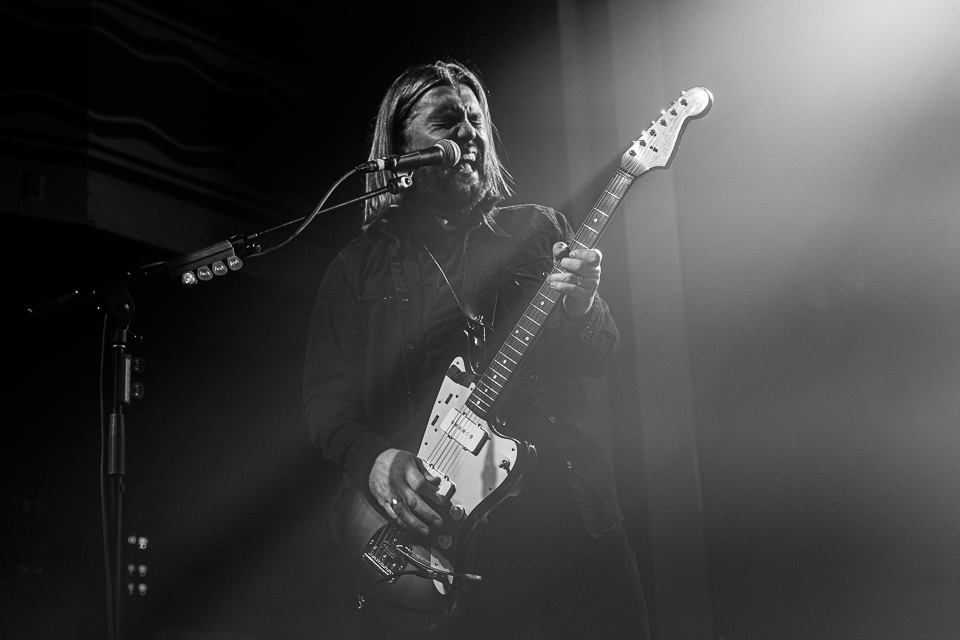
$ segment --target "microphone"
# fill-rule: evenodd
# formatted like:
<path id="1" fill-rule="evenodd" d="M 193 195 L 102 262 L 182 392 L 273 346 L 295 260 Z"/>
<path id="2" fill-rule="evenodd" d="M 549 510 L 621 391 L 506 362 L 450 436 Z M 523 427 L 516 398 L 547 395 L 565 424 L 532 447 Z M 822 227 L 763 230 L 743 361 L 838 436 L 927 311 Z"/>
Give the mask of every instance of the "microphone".
<path id="1" fill-rule="evenodd" d="M 388 170 L 396 171 L 411 170 L 424 166 L 435 166 L 452 167 L 460 161 L 461 153 L 459 145 L 448 139 L 442 139 L 433 146 L 428 148 L 400 155 L 394 155 L 368 161 L 357 166 L 356 171 L 363 173 L 377 172 Z"/>

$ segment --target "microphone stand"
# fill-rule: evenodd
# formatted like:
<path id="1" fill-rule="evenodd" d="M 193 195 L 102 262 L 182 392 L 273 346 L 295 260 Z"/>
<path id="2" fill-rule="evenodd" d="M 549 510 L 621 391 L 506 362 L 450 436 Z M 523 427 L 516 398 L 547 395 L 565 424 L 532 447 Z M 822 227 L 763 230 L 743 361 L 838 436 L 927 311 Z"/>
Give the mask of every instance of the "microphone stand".
<path id="1" fill-rule="evenodd" d="M 125 404 L 130 405 L 132 397 L 142 398 L 142 385 L 134 393 L 131 383 L 132 358 L 127 352 L 127 347 L 132 337 L 129 327 L 134 315 L 135 309 L 127 287 L 107 290 L 104 297 L 113 337 L 110 344 L 113 379 L 112 389 L 112 410 L 109 416 L 106 442 L 101 444 L 106 451 L 104 472 L 108 481 L 107 528 L 105 535 L 105 553 L 109 554 L 108 568 L 112 568 L 113 574 L 107 577 L 112 580 L 112 588 L 108 589 L 109 624 L 112 631 L 109 636 L 114 639 L 119 638 L 122 585 L 122 498 L 126 470 L 125 449 L 125 419 L 123 408 Z"/>
<path id="2" fill-rule="evenodd" d="M 387 192 L 398 193 L 412 185 L 410 173 L 401 173 L 390 179 L 388 185 L 322 210 L 323 203 L 311 214 L 250 235 L 238 234 L 225 241 L 171 260 L 144 265 L 127 273 L 117 281 L 82 293 L 77 290 L 27 309 L 27 316 L 36 320 L 54 316 L 88 303 L 96 303 L 105 313 L 112 336 L 109 346 L 112 371 L 111 406 L 106 433 L 102 443 L 108 499 L 105 505 L 104 540 L 108 585 L 108 639 L 122 640 L 121 611 L 123 549 L 122 514 L 124 483 L 126 472 L 126 426 L 123 408 L 143 396 L 143 384 L 131 382 L 131 374 L 143 371 L 143 360 L 130 355 L 127 350 L 131 340 L 140 339 L 129 330 L 136 309 L 128 289 L 134 286 L 163 275 L 180 278 L 187 286 L 242 268 L 242 257 L 263 255 L 277 246 L 262 250 L 258 239 L 298 223 L 303 223 L 288 240 L 296 236 L 316 215 L 361 202 Z"/>

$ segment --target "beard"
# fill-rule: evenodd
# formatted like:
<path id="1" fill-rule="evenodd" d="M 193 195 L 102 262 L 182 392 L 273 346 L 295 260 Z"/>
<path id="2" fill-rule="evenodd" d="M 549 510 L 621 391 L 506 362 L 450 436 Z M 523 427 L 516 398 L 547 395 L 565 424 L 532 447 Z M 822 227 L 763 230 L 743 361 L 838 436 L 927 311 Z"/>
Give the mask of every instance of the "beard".
<path id="1" fill-rule="evenodd" d="M 476 172 L 461 170 L 461 164 L 453 168 L 446 168 L 435 166 L 419 168 L 413 176 L 413 184 L 406 194 L 409 203 L 414 206 L 423 207 L 429 215 L 452 222 L 461 222 L 467 219 L 477 206 L 481 203 L 491 190 L 491 183 L 482 170 Z"/>

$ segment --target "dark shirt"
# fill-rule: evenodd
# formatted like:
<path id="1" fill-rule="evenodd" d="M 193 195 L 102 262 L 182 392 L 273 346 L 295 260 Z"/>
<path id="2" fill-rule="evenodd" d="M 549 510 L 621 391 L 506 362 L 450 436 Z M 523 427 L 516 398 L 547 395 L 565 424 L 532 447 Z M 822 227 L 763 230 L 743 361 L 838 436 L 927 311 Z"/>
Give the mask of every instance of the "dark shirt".
<path id="1" fill-rule="evenodd" d="M 447 367 L 444 347 L 457 337 L 466 313 L 483 321 L 493 356 L 553 267 L 552 245 L 569 240 L 574 236 L 565 218 L 551 209 L 533 204 L 491 209 L 458 236 L 429 237 L 413 233 L 409 216 L 398 210 L 345 247 L 329 267 L 321 284 L 311 321 L 304 380 L 304 416 L 311 438 L 327 459 L 344 468 L 353 486 L 366 487 L 372 463 L 381 452 L 398 445 L 392 442 L 420 408 Z M 602 376 L 618 349 L 619 335 L 607 306 L 599 297 L 585 317 L 575 322 L 558 305 L 523 367 L 516 373 L 517 387 L 501 413 L 504 434 L 534 443 L 545 469 L 559 470 L 566 478 L 589 535 L 596 537 L 621 521 L 611 470 L 592 427 L 592 416 L 578 375 Z"/>

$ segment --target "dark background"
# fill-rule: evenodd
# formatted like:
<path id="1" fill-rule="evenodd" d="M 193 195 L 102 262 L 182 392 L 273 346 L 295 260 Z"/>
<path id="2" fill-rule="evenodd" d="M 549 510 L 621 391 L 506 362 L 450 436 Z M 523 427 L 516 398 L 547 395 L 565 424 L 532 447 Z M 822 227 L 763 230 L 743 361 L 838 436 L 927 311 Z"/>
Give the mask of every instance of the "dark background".
<path id="1" fill-rule="evenodd" d="M 136 266 L 170 258 L 304 215 L 342 173 L 364 159 L 367 136 L 383 90 L 407 65 L 450 55 L 482 70 L 520 201 L 551 205 L 580 221 L 639 129 L 684 88 L 706 85 L 717 98 L 711 114 L 691 125 L 671 170 L 641 177 L 605 239 L 603 294 L 618 318 L 624 346 L 614 372 L 590 386 L 598 411 L 598 429 L 614 460 L 627 528 L 638 555 L 656 638 L 919 638 L 960 637 L 960 152 L 960 6 L 951 0 L 673 1 L 407 3 L 161 2 L 12 0 L 0 6 L 0 212 L 3 216 L 7 379 L 4 390 L 0 638 L 101 638 L 106 636 L 100 486 L 99 376 L 102 317 L 91 307 L 31 323 L 23 309 L 70 291 L 102 285 Z M 166 279 L 134 287 L 133 353 L 146 358 L 146 398 L 129 407 L 124 532 L 146 537 L 147 593 L 124 601 L 132 638 L 361 638 L 330 535 L 327 511 L 339 474 L 308 445 L 300 417 L 300 380 L 307 321 L 322 271 L 337 250 L 359 231 L 356 210 L 319 218 L 293 245 L 192 289 Z M 360 193 L 355 180 L 338 191 L 338 199 Z"/>

